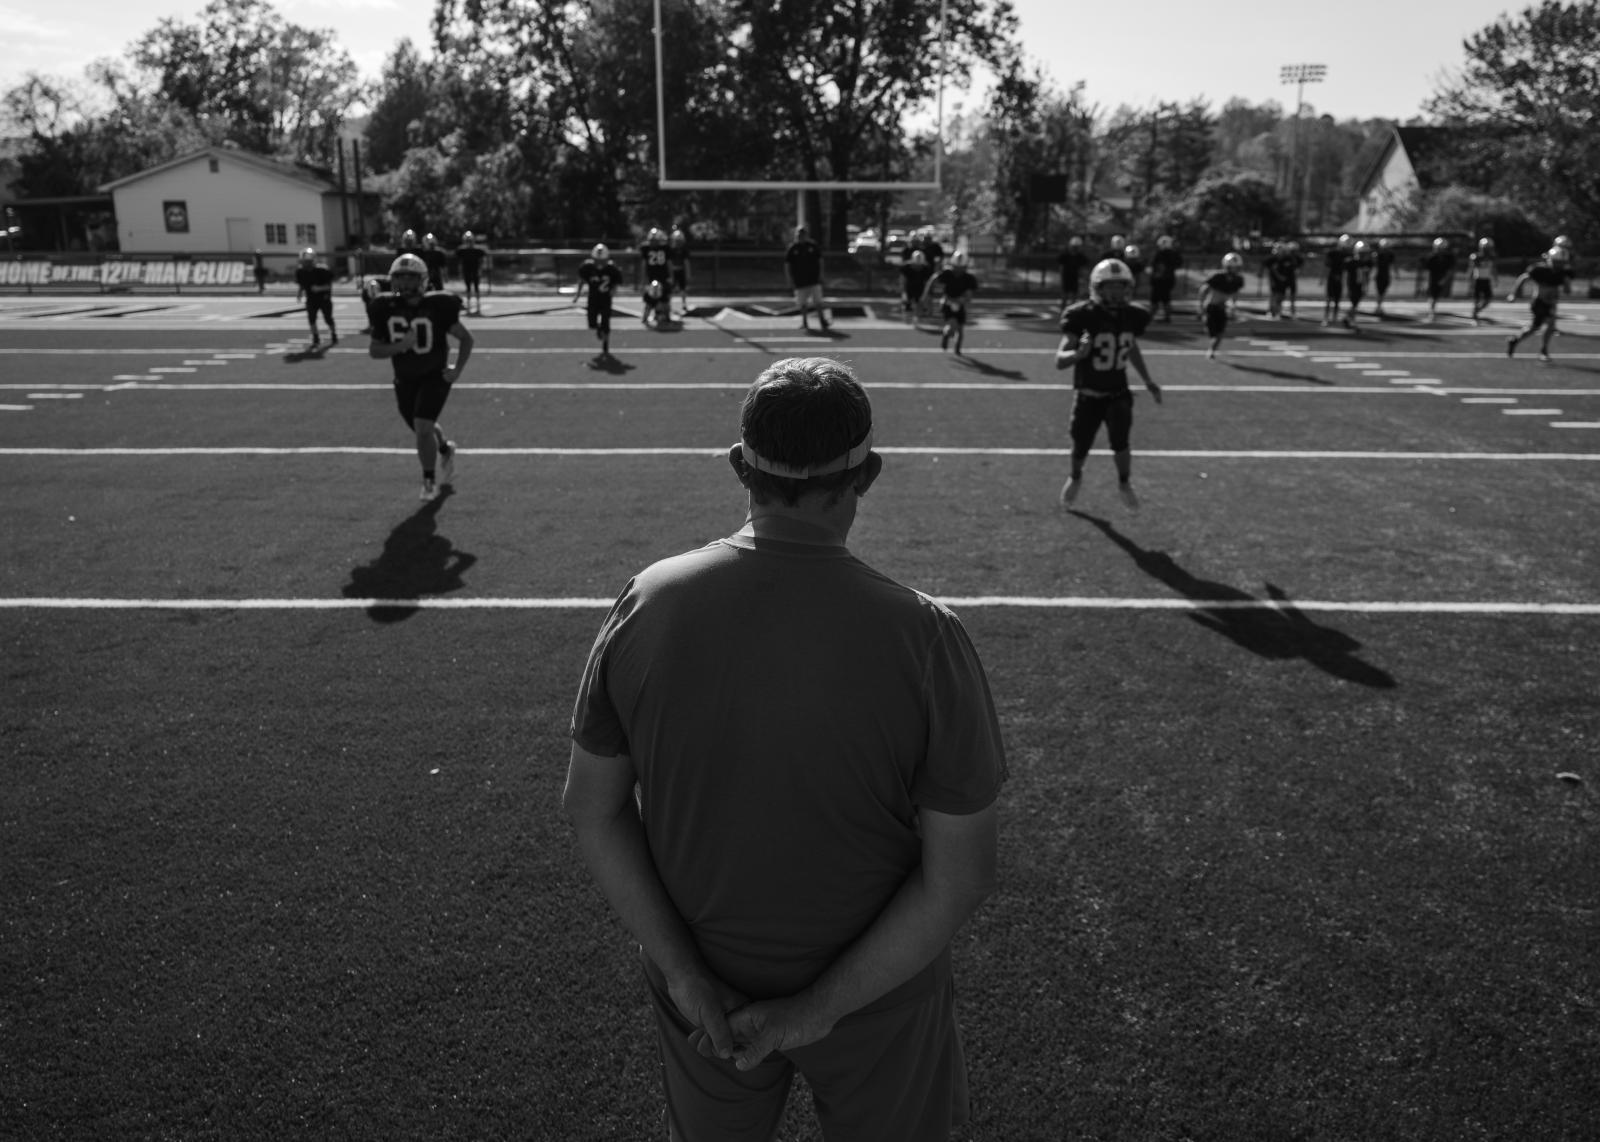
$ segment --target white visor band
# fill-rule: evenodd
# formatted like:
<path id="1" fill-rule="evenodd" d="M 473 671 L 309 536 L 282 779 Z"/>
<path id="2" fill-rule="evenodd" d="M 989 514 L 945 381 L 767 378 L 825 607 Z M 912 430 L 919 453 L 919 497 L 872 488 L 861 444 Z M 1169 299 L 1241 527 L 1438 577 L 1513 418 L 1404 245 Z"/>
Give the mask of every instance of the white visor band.
<path id="1" fill-rule="evenodd" d="M 747 442 L 741 441 L 742 454 L 746 463 L 756 470 L 775 476 L 792 479 L 804 479 L 836 473 L 856 467 L 865 462 L 872 448 L 873 434 L 870 428 L 861 441 L 845 453 L 830 460 L 804 467 L 795 467 L 769 460 L 759 455 Z"/>

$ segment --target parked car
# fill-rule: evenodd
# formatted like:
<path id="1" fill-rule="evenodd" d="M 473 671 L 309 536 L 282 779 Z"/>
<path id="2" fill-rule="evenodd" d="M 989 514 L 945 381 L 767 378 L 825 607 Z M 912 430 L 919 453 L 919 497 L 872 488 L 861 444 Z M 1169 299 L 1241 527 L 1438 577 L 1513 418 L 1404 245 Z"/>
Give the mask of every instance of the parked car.
<path id="1" fill-rule="evenodd" d="M 890 231 L 883 245 L 884 255 L 903 255 L 909 245 L 907 237 L 902 231 Z"/>
<path id="2" fill-rule="evenodd" d="M 849 246 L 849 252 L 856 256 L 863 256 L 877 254 L 882 250 L 876 230 L 867 229 L 857 234 Z"/>

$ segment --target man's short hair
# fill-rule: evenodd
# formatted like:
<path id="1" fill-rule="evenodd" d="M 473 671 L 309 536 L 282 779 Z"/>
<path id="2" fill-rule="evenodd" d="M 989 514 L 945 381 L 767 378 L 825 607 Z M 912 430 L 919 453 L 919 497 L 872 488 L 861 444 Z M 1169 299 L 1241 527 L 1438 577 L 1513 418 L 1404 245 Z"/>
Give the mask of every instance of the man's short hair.
<path id="1" fill-rule="evenodd" d="M 818 489 L 839 492 L 854 480 L 869 453 L 872 415 L 869 397 L 848 366 L 826 357 L 783 359 L 771 365 L 751 384 L 741 407 L 741 440 L 746 449 L 770 466 L 801 470 L 825 467 L 845 456 L 856 461 L 832 472 L 801 478 L 781 476 L 749 463 L 747 485 L 756 503 L 768 503 L 774 496 L 792 507 L 804 492 Z"/>

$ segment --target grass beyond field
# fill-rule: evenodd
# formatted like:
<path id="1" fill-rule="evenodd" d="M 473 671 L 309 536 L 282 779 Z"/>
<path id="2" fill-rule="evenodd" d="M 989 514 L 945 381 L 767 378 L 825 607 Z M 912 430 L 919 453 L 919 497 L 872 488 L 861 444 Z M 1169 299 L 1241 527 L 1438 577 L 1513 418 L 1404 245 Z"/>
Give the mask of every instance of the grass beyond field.
<path id="1" fill-rule="evenodd" d="M 1505 361 L 1498 336 L 1393 323 L 1355 339 L 1302 324 L 1243 326 L 1226 362 L 1206 363 L 1195 326 L 1157 327 L 1145 347 L 1167 403 L 1139 402 L 1134 439 L 1142 514 L 1116 503 L 1109 456 L 1095 455 L 1075 513 L 1058 509 L 1067 407 L 1047 325 L 986 321 L 971 333 L 968 363 L 930 352 L 928 335 L 866 326 L 812 346 L 854 362 L 873 394 L 887 471 L 866 502 L 851 546 L 900 580 L 954 601 L 990 671 L 1013 771 L 1003 797 L 1002 888 L 956 940 L 957 981 L 977 1115 L 962 1140 L 1585 1139 L 1593 1136 L 1600 756 L 1600 430 L 1555 426 L 1600 421 L 1594 341 L 1568 335 L 1553 366 Z M 0 332 L 10 412 L 0 413 L 5 551 L 0 557 L 0 869 L 0 1137 L 36 1139 L 663 1139 L 666 1134 L 635 953 L 581 867 L 559 808 L 571 695 L 606 600 L 643 564 L 737 528 L 743 502 L 724 460 L 742 388 L 768 360 L 803 348 L 790 329 L 627 334 L 618 373 L 591 369 L 582 332 L 484 325 L 477 358 L 444 419 L 464 445 L 457 493 L 424 507 L 380 364 L 352 339 L 326 357 L 294 360 L 249 332 Z M 811 1111 L 795 1097 L 782 1138 L 816 1139 Z M 151 366 L 196 369 L 115 392 L 105 387 Z M 221 366 L 180 362 L 254 350 Z"/>

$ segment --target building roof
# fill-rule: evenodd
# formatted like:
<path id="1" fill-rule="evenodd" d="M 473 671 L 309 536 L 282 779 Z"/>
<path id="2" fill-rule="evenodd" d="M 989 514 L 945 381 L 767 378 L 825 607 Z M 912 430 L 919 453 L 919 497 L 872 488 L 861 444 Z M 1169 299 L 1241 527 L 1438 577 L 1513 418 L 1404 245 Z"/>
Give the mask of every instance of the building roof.
<path id="1" fill-rule="evenodd" d="M 323 193 L 337 193 L 339 188 L 328 170 L 301 163 L 287 163 L 234 148 L 213 146 L 189 152 L 157 165 L 105 184 L 97 188 L 102 192 L 113 191 L 204 157 L 240 164 L 270 176 L 274 176 Z"/>
<path id="2" fill-rule="evenodd" d="M 1388 139 L 1362 179 L 1359 190 L 1364 197 L 1378 181 L 1396 149 L 1400 147 L 1412 166 L 1421 190 L 1434 189 L 1461 175 L 1458 164 L 1465 143 L 1485 137 L 1483 130 L 1462 126 L 1401 126 L 1391 125 Z"/>

